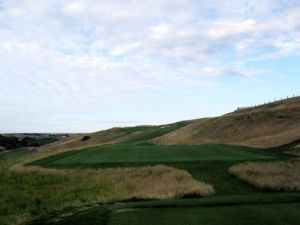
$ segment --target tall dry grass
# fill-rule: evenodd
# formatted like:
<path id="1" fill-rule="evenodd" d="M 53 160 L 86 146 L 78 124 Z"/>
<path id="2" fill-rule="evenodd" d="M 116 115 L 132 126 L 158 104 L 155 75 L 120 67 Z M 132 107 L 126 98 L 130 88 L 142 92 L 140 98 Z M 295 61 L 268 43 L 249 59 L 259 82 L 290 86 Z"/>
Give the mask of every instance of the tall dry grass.
<path id="1" fill-rule="evenodd" d="M 300 160 L 294 160 L 292 161 L 288 161 L 266 162 L 251 162 L 238 164 L 233 166 L 229 169 L 229 173 L 234 176 L 238 179 L 244 181 L 257 188 L 268 190 L 277 191 L 300 191 Z"/>
<path id="2" fill-rule="evenodd" d="M 28 154 L 27 156 L 9 161 L 0 164 L 0 224 L 7 225 L 21 223 L 33 216 L 55 210 L 60 210 L 70 206 L 75 207 L 87 205 L 95 203 L 103 203 L 133 199 L 137 198 L 142 199 L 165 199 L 176 198 L 188 195 L 208 196 L 213 194 L 214 190 L 211 185 L 195 180 L 188 172 L 171 167 L 161 165 L 137 168 L 88 169 L 51 169 L 34 166 L 23 166 L 33 161 L 70 150 L 66 149 L 59 149 L 52 151 L 40 151 L 34 155 Z"/>
<path id="3" fill-rule="evenodd" d="M 214 194 L 214 190 L 211 185 L 195 180 L 189 173 L 183 170 L 161 165 L 138 168 L 114 169 L 100 169 L 96 170 L 88 169 L 83 170 L 77 169 L 62 170 L 60 169 L 51 169 L 36 167 L 26 167 L 21 164 L 16 164 L 10 168 L 1 168 L 0 173 L 0 224 L 7 225 L 15 224 L 23 222 L 33 216 L 49 212 L 55 210 L 61 210 L 68 207 L 77 207 L 97 203 L 103 203 L 141 198 L 146 199 L 167 199 L 181 197 L 187 195 L 193 195 L 206 196 Z"/>
<path id="4" fill-rule="evenodd" d="M 122 190 L 126 190 L 126 194 L 119 199 L 144 198 L 166 199 L 182 197 L 188 195 L 209 196 L 215 193 L 213 186 L 200 181 L 195 180 L 187 171 L 163 165 L 129 168 L 94 169 L 55 169 L 43 168 L 35 166 L 25 167 L 20 164 L 13 166 L 12 170 L 16 172 L 42 173 L 47 174 L 51 174 L 72 177 L 78 177 L 83 181 L 79 184 L 84 187 L 88 184 L 96 185 L 99 184 L 109 184 L 117 189 L 122 193 Z"/>

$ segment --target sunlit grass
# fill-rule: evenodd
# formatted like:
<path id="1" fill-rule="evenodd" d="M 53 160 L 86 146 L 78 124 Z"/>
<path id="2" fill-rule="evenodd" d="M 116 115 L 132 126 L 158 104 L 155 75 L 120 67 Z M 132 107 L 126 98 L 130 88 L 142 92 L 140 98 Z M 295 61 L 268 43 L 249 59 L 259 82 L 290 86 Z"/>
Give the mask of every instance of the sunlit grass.
<path id="1" fill-rule="evenodd" d="M 95 170 L 89 169 L 85 170 L 75 169 L 64 170 L 40 168 L 41 167 L 26 167 L 21 163 L 10 167 L 2 165 L 0 177 L 0 224 L 7 225 L 15 224 L 26 220 L 34 216 L 49 212 L 55 210 L 96 203 L 103 203 L 133 199 L 165 199 L 176 198 L 188 195 L 208 196 L 214 193 L 213 186 L 194 180 L 188 172 L 170 167 L 158 165 L 150 167 L 119 169 L 101 169 Z"/>

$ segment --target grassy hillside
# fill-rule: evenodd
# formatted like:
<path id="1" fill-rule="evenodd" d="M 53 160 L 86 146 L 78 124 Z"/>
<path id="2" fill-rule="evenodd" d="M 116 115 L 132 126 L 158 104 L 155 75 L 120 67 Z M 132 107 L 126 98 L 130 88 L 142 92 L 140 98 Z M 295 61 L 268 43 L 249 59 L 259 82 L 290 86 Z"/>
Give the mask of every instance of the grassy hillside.
<path id="1" fill-rule="evenodd" d="M 202 119 L 194 122 L 182 128 L 155 139 L 153 142 L 157 144 L 164 144 L 168 145 L 181 144 L 194 144 L 217 143 L 241 145 L 252 147 L 265 148 L 275 147 L 287 144 L 295 141 L 300 140 L 300 97 L 274 103 L 258 107 L 235 112 L 219 117 Z"/>
<path id="2" fill-rule="evenodd" d="M 78 149 L 108 144 L 124 143 L 129 144 L 143 144 L 149 140 L 166 134 L 181 128 L 193 122 L 193 120 L 189 121 L 182 121 L 177 123 L 169 124 L 158 126 L 140 126 L 134 127 L 114 128 L 86 135 L 89 138 L 85 140 L 83 139 L 84 135 L 68 138 L 58 142 L 43 146 L 42 149 L 48 151 L 60 151 Z"/>
<path id="3" fill-rule="evenodd" d="M 60 151 L 80 149 L 90 147 L 108 144 L 124 143 L 137 144 L 152 143 L 162 145 L 187 145 L 214 143 L 230 144 L 261 148 L 269 148 L 276 147 L 300 140 L 300 97 L 290 99 L 272 103 L 257 107 L 241 110 L 218 117 L 178 122 L 176 123 L 158 126 L 143 126 L 119 128 L 114 128 L 89 134 L 87 139 L 83 141 L 83 135 L 74 136 L 42 147 L 42 149 L 52 151 Z"/>

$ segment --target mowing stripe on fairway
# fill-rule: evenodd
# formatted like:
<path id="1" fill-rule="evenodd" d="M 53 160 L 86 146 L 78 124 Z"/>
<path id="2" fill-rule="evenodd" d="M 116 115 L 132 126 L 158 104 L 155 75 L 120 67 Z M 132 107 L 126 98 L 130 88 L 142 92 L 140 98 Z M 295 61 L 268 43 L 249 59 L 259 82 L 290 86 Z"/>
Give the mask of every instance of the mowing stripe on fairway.
<path id="1" fill-rule="evenodd" d="M 242 147 L 225 145 L 209 145 L 187 146 L 145 146 L 123 145 L 111 145 L 113 146 L 97 147 L 91 148 L 71 153 L 58 155 L 54 157 L 39 161 L 38 165 L 44 166 L 57 165 L 75 164 L 116 163 L 137 163 L 150 162 L 154 163 L 167 162 L 204 161 L 214 161 L 218 160 L 222 161 L 231 160 L 247 160 L 272 159 L 273 157 L 265 154 L 254 149 Z"/>

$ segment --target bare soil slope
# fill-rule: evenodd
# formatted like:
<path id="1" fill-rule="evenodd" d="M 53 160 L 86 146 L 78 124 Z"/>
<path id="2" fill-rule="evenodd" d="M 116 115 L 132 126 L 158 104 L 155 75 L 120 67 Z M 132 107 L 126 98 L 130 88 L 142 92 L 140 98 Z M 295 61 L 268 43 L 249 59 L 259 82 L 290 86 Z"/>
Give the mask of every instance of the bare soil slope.
<path id="1" fill-rule="evenodd" d="M 241 145 L 252 147 L 265 148 L 276 147 L 300 140 L 300 97 L 297 97 L 286 100 L 269 104 L 254 108 L 238 111 L 219 117 L 202 119 L 194 122 L 182 128 L 155 139 L 152 141 L 157 144 L 173 145 L 176 144 L 194 144 L 217 143 Z"/>

